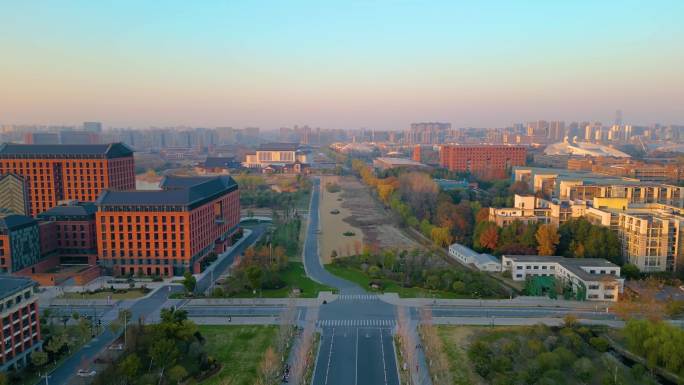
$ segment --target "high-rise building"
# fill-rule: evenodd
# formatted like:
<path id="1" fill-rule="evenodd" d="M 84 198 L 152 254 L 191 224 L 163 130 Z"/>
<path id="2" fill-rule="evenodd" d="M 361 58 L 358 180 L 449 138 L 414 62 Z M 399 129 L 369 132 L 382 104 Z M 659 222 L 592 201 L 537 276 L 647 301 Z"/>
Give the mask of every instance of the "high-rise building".
<path id="1" fill-rule="evenodd" d="M 8 215 L 0 219 L 0 273 L 13 273 L 31 266 L 40 261 L 42 259 L 39 241 L 39 233 L 38 222 L 31 217 L 20 215 Z"/>
<path id="2" fill-rule="evenodd" d="M 34 292 L 35 282 L 27 278 L 4 275 L 0 277 L 0 317 L 3 323 L 3 343 L 0 352 L 0 372 L 26 367 L 29 363 L 30 354 L 42 347 L 37 296 Z"/>
<path id="3" fill-rule="evenodd" d="M 451 128 L 451 123 L 429 122 L 424 122 L 420 123 L 412 123 L 409 130 L 406 131 L 404 138 L 406 144 L 440 144 L 444 143 L 448 132 Z"/>
<path id="4" fill-rule="evenodd" d="M 135 274 L 158 275 L 162 276 L 181 275 L 186 271 L 199 274 L 204 259 L 212 252 L 219 254 L 225 251 L 231 244 L 233 235 L 238 231 L 240 212 L 238 184 L 229 176 L 210 177 L 166 177 L 160 185 L 163 191 L 105 191 L 97 201 L 96 227 L 98 232 L 98 252 L 100 265 L 117 275 Z"/>
<path id="5" fill-rule="evenodd" d="M 55 206 L 62 200 L 76 200 L 90 202 L 95 201 L 103 189 L 117 189 L 126 190 L 135 188 L 135 176 L 133 150 L 121 143 L 97 145 L 24 145 L 7 143 L 0 146 L 0 174 L 12 173 L 23 178 L 27 184 L 30 207 L 30 214 L 34 216 Z"/>
<path id="6" fill-rule="evenodd" d="M 0 210 L 6 213 L 21 215 L 29 215 L 30 209 L 28 194 L 26 183 L 22 177 L 11 173 L 0 175 Z"/>
<path id="7" fill-rule="evenodd" d="M 94 132 L 86 131 L 69 130 L 65 130 L 60 132 L 60 144 L 78 145 L 95 144 L 99 143 L 99 134 Z"/>
<path id="8" fill-rule="evenodd" d="M 102 131 L 102 123 L 100 122 L 84 122 L 83 125 L 83 130 L 86 131 L 97 133 L 101 133 Z"/>
<path id="9" fill-rule="evenodd" d="M 31 133 L 26 133 L 24 137 L 24 143 L 29 144 L 59 144 L 59 136 L 57 133 L 41 132 L 33 132 Z"/>
<path id="10" fill-rule="evenodd" d="M 524 166 L 526 159 L 526 148 L 522 146 L 504 145 L 489 145 L 485 144 L 471 145 L 465 145 L 452 144 L 441 146 L 439 154 L 440 158 L 440 165 L 452 171 L 467 172 L 487 178 L 501 178 L 505 177 L 507 172 L 514 166 Z"/>

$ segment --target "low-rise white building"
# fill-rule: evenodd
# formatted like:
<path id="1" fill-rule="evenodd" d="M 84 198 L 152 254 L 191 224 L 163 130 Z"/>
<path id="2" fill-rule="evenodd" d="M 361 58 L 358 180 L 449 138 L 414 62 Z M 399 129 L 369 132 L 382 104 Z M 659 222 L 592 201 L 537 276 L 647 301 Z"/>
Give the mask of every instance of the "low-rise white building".
<path id="1" fill-rule="evenodd" d="M 511 271 L 511 278 L 516 281 L 525 281 L 528 277 L 547 276 L 553 277 L 571 285 L 574 292 L 584 292 L 585 300 L 604 301 L 617 301 L 624 288 L 624 279 L 620 277 L 620 267 L 604 259 L 590 258 L 567 258 L 558 256 L 514 255 L 503 255 L 502 260 L 502 269 Z"/>
<path id="2" fill-rule="evenodd" d="M 471 249 L 457 243 L 453 243 L 449 248 L 448 254 L 459 262 L 465 265 L 474 265 L 478 270 L 492 272 L 501 272 L 501 262 L 495 257 L 491 255 L 478 253 Z"/>

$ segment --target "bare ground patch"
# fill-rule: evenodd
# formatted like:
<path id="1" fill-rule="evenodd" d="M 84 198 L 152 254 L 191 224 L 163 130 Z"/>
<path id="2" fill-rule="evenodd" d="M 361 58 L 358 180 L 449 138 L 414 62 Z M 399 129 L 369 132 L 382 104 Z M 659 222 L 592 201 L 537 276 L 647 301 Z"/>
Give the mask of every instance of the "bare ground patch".
<path id="1" fill-rule="evenodd" d="M 335 217 L 348 227 L 353 228 L 358 235 L 350 239 L 352 255 L 358 247 L 358 240 L 363 245 L 374 245 L 380 249 L 392 249 L 401 250 L 421 247 L 417 243 L 405 235 L 396 225 L 391 213 L 382 206 L 371 194 L 370 190 L 354 177 L 350 176 L 338 177 L 323 177 L 321 185 L 321 206 L 322 232 L 326 233 L 327 224 L 323 217 Z M 341 241 L 332 239 L 322 240 L 321 249 L 324 263 L 328 263 L 331 249 L 330 245 Z M 328 181 L 336 183 L 341 186 L 341 192 L 332 194 L 327 192 L 325 185 Z M 337 250 L 339 256 L 349 255 L 344 245 L 342 251 Z M 339 210 L 339 214 L 329 214 L 335 208 Z M 338 228 L 345 228 L 338 223 L 334 232 L 338 232 Z M 339 237 L 347 238 L 340 233 Z M 357 238 L 359 234 L 363 235 Z"/>

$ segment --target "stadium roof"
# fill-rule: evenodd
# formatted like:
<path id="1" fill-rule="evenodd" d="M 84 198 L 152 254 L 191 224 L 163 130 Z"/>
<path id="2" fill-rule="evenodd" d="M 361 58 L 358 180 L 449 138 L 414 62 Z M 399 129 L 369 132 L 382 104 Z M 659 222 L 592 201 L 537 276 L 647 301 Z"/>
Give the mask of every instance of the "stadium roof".
<path id="1" fill-rule="evenodd" d="M 37 157 L 60 158 L 78 158 L 82 157 L 91 158 L 116 158 L 132 156 L 134 151 L 122 143 L 100 144 L 75 145 L 41 144 L 26 144 L 4 143 L 0 147 L 0 158 L 33 158 Z"/>

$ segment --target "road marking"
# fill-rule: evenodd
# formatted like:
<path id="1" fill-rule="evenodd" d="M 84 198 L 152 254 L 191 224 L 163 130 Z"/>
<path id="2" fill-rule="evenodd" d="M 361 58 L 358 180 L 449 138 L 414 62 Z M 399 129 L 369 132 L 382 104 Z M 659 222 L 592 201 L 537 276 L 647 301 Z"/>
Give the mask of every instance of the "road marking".
<path id="1" fill-rule="evenodd" d="M 331 364 L 331 358 L 333 349 L 334 339 L 335 328 L 333 326 L 331 338 L 331 342 L 329 352 L 328 364 L 327 364 L 325 380 L 324 384 L 327 385 L 328 381 L 328 377 Z"/>
<path id="2" fill-rule="evenodd" d="M 355 362 L 355 385 L 357 385 L 358 381 L 358 333 L 359 329 L 357 327 L 356 330 L 356 343 Z"/>
<path id="3" fill-rule="evenodd" d="M 385 385 L 387 385 L 388 381 L 387 378 L 387 370 L 386 366 L 384 350 L 383 335 L 382 330 L 380 330 L 381 353 L 382 355 L 383 363 L 384 379 Z"/>

